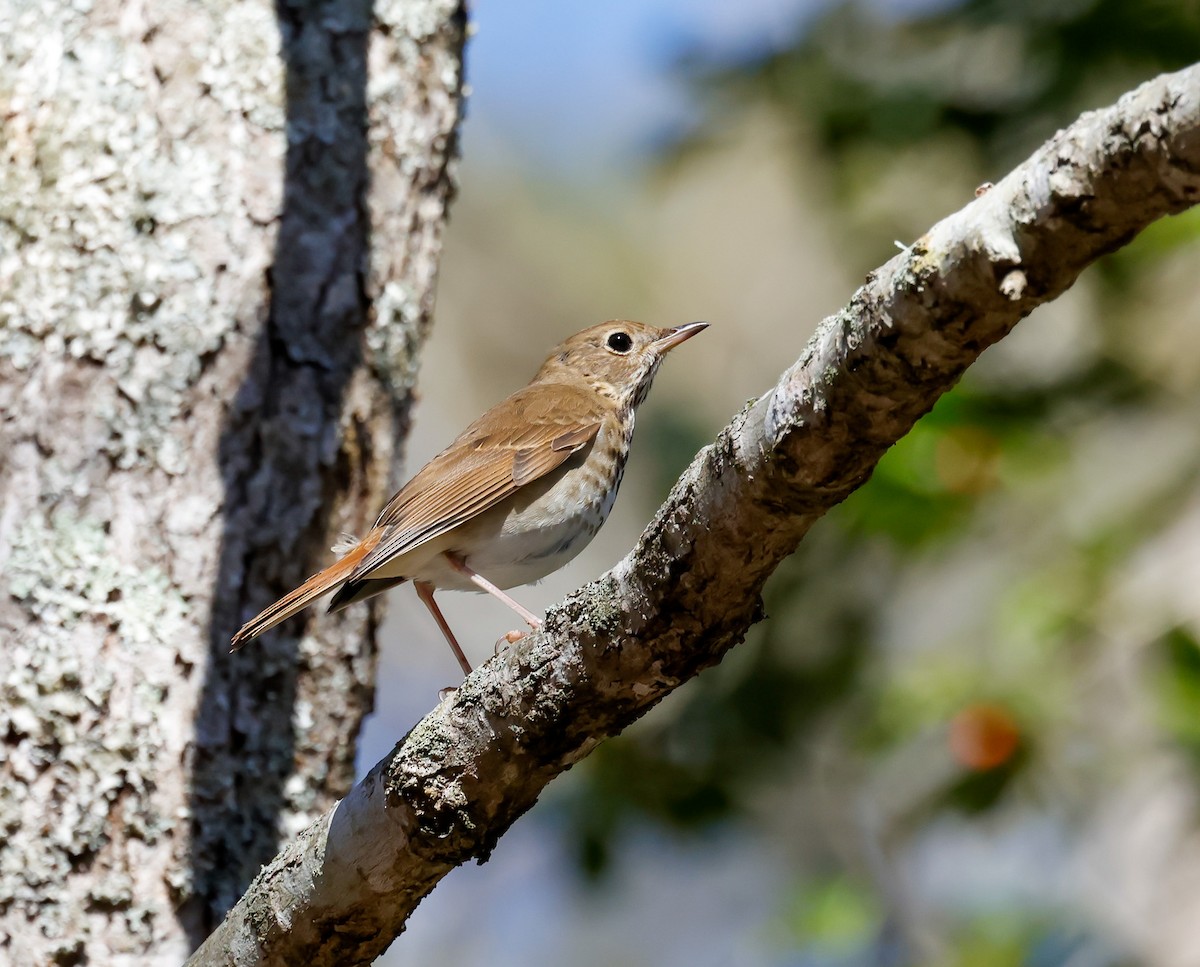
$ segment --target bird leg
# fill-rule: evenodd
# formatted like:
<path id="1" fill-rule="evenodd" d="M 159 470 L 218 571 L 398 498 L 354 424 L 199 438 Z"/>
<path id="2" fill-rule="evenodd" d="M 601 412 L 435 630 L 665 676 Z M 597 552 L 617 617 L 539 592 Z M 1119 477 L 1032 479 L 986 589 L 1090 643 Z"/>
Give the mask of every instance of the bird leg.
<path id="1" fill-rule="evenodd" d="M 472 668 L 433 597 L 434 587 L 430 584 L 420 581 L 414 581 L 414 586 L 420 599 L 426 606 L 431 613 L 463 670 L 464 674 L 468 675 L 472 672 Z"/>
<path id="2" fill-rule="evenodd" d="M 465 576 L 480 589 L 494 596 L 503 602 L 516 613 L 535 631 L 539 630 L 542 624 L 542 620 L 518 603 L 504 592 L 468 567 L 462 559 L 449 552 L 444 552 L 444 555 L 454 569 Z"/>

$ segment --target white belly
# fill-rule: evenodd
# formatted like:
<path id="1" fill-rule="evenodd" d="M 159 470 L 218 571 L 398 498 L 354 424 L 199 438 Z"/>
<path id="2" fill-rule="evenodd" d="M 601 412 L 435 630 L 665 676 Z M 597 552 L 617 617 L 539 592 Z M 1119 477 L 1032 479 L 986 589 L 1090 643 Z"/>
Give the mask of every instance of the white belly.
<path id="1" fill-rule="evenodd" d="M 440 589 L 475 591 L 481 590 L 451 566 L 444 556 L 447 551 L 461 558 L 474 571 L 502 589 L 533 583 L 565 565 L 587 546 L 611 511 L 623 471 L 623 461 L 619 462 L 614 480 L 600 480 L 600 471 L 586 463 L 565 465 L 563 469 L 523 488 L 517 495 L 463 525 L 410 551 L 373 573 L 378 576 L 402 576 L 430 583 Z M 592 500 L 580 500 L 581 493 L 593 494 Z"/>

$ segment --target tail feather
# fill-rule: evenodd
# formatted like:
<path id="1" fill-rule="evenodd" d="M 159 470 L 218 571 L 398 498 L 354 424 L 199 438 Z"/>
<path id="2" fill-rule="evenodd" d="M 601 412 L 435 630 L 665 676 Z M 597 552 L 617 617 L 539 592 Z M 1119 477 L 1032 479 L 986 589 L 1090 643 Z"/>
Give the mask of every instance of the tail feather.
<path id="1" fill-rule="evenodd" d="M 342 584 L 330 602 L 327 613 L 337 613 L 352 604 L 368 599 L 408 580 L 405 576 L 397 578 L 366 579 L 349 580 Z"/>
<path id="2" fill-rule="evenodd" d="M 269 606 L 243 626 L 232 638 L 230 651 L 236 651 L 249 641 L 284 621 L 302 610 L 315 600 L 345 582 L 350 575 L 362 560 L 378 542 L 378 535 L 368 535 L 362 542 L 335 563 L 307 579 L 304 583 Z"/>

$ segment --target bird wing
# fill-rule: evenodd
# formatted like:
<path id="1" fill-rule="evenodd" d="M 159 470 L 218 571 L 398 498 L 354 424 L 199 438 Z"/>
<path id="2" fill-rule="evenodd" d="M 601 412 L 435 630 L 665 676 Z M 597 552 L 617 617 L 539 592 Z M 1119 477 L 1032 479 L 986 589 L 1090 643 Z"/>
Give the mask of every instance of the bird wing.
<path id="1" fill-rule="evenodd" d="M 485 512 L 530 483 L 550 473 L 595 439 L 602 422 L 593 394 L 561 384 L 534 384 L 512 395 L 471 426 L 419 472 L 387 503 L 374 528 L 382 531 L 380 540 L 355 568 L 348 580 L 361 579 L 393 558 L 443 534 Z"/>
<path id="2" fill-rule="evenodd" d="M 363 580 L 386 561 L 448 531 L 493 506 L 526 485 L 552 472 L 597 437 L 602 417 L 592 394 L 563 385 L 534 384 L 514 394 L 471 426 L 392 498 L 369 533 L 339 560 L 249 620 L 233 638 L 233 651 L 304 608 L 318 597 L 340 586 L 332 606 L 335 610 L 361 597 L 364 583 L 381 591 L 398 580 Z"/>

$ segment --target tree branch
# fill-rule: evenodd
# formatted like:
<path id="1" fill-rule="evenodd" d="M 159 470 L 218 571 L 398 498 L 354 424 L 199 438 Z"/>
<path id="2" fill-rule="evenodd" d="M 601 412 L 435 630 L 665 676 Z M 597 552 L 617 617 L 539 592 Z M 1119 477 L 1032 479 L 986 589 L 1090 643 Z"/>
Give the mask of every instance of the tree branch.
<path id="1" fill-rule="evenodd" d="M 871 275 L 846 308 L 823 323 L 801 356 L 766 396 L 744 409 L 686 471 L 631 555 L 549 612 L 545 628 L 488 662 L 417 725 L 341 802 L 270 864 L 191 964 L 367 963 L 388 946 L 420 899 L 455 865 L 485 857 L 514 820 L 531 807 L 547 783 L 741 641 L 760 615 L 762 584 L 819 517 L 864 482 L 883 453 L 956 382 L 968 365 L 1033 309 L 1066 290 L 1086 265 L 1124 244 L 1157 217 L 1182 211 L 1200 199 L 1200 70 L 1199 66 L 1149 82 L 1108 109 L 1086 114 L 997 184 Z"/>

